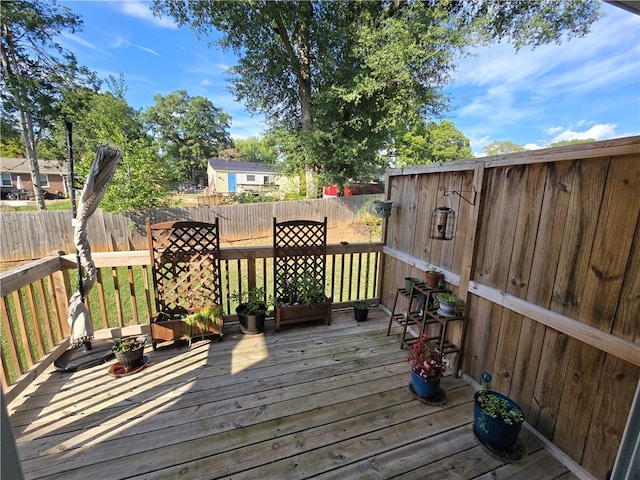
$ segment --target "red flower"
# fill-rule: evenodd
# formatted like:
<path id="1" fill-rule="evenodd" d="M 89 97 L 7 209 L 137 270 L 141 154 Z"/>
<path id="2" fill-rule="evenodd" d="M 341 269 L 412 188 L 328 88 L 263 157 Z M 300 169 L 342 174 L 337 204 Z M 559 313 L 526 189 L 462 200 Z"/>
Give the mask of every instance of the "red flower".
<path id="1" fill-rule="evenodd" d="M 411 353 L 407 356 L 406 361 L 410 364 L 412 371 L 424 379 L 433 379 L 440 378 L 444 371 L 444 367 L 441 354 L 438 349 L 435 342 L 430 342 L 427 335 L 423 334 L 420 338 L 414 342 L 411 348 Z"/>

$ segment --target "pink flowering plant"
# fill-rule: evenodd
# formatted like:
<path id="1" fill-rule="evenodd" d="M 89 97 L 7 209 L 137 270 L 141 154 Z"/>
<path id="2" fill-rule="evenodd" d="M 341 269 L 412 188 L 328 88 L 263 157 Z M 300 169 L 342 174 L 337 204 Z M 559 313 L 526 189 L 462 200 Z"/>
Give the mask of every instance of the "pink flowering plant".
<path id="1" fill-rule="evenodd" d="M 406 360 L 410 365 L 413 372 L 414 372 L 424 380 L 432 380 L 441 378 L 445 368 L 443 362 L 442 355 L 437 348 L 434 342 L 430 342 L 427 335 L 423 334 L 412 346 L 411 354 L 407 356 Z"/>

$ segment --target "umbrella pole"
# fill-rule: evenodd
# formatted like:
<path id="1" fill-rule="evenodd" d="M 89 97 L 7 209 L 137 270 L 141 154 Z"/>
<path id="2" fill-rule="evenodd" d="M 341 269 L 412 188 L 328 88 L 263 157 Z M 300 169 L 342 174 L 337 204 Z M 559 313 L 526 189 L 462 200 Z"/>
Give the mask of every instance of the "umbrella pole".
<path id="1" fill-rule="evenodd" d="M 67 151 L 69 166 L 69 186 L 72 214 L 72 218 L 75 220 L 77 216 L 77 210 L 75 194 L 75 183 L 74 166 L 72 144 L 72 123 L 66 120 L 65 120 L 67 147 Z M 81 258 L 78 250 L 76 247 L 76 261 L 78 280 L 78 290 L 82 301 L 84 302 L 85 298 L 84 286 L 82 278 L 82 273 Z M 92 349 L 91 341 L 86 339 L 83 343 L 84 350 L 88 351 Z"/>

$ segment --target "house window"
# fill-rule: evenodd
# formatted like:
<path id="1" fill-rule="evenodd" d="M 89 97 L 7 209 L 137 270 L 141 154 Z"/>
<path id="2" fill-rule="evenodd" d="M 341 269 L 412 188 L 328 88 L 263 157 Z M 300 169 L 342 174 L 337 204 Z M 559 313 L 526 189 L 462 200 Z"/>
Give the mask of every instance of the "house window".
<path id="1" fill-rule="evenodd" d="M 39 179 L 40 187 L 44 188 L 45 187 L 49 187 L 48 175 L 46 174 L 40 174 Z"/>
<path id="2" fill-rule="evenodd" d="M 255 175 L 247 175 L 247 181 L 250 182 L 255 182 Z"/>
<path id="3" fill-rule="evenodd" d="M 2 172 L 1 177 L 1 185 L 5 187 L 11 187 L 12 183 L 11 174 L 7 172 Z"/>

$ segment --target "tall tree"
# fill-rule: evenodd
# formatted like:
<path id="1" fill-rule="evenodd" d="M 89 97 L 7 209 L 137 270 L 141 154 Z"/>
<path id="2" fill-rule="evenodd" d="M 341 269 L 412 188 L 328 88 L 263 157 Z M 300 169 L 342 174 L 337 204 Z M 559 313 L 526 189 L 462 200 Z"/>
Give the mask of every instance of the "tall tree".
<path id="1" fill-rule="evenodd" d="M 402 127 L 394 132 L 395 166 L 399 167 L 432 163 L 438 163 L 471 158 L 472 152 L 469 139 L 460 131 L 456 128 L 453 122 L 446 120 L 439 122 L 429 122 L 426 126 L 424 122 L 410 128 Z"/>
<path id="2" fill-rule="evenodd" d="M 2 113 L 5 120 L 16 123 L 21 131 L 25 152 L 30 164 L 32 181 L 39 208 L 44 209 L 45 205 L 37 159 L 37 147 L 40 136 L 59 114 L 57 110 L 63 91 L 81 84 L 90 85 L 97 89 L 97 79 L 93 73 L 77 65 L 75 58 L 70 52 L 64 50 L 55 40 L 63 31 L 75 32 L 81 25 L 81 19 L 65 7 L 60 8 L 53 2 L 36 0 L 28 1 L 16 1 L 2 2 L 1 29 L 1 58 L 3 74 L 0 80 L 3 104 Z"/>
<path id="3" fill-rule="evenodd" d="M 190 24 L 198 36 L 204 36 L 215 29 L 225 34 L 218 44 L 233 49 L 241 58 L 232 71 L 235 95 L 251 109 L 263 113 L 272 126 L 288 132 L 287 159 L 293 168 L 304 169 L 307 182 L 307 196 L 312 197 L 319 191 L 314 180 L 316 172 L 335 177 L 346 178 L 381 165 L 378 151 L 391 141 L 390 131 L 403 125 L 416 125 L 418 117 L 426 120 L 441 113 L 448 105 L 441 89 L 451 77 L 455 50 L 475 43 L 504 39 L 512 41 L 517 47 L 558 41 L 566 30 L 571 35 L 582 35 L 597 17 L 598 5 L 594 0 L 555 0 L 498 2 L 482 1 L 419 1 L 395 0 L 368 2 L 275 1 L 221 2 L 175 0 L 154 0 L 154 12 L 173 16 L 180 25 Z"/>
<path id="4" fill-rule="evenodd" d="M 79 178 L 84 178 L 88 172 L 97 149 L 100 144 L 106 143 L 122 152 L 122 156 L 107 192 L 101 202 L 101 208 L 112 213 L 164 206 L 166 202 L 166 194 L 171 184 L 169 180 L 169 170 L 158 154 L 152 138 L 148 133 L 139 113 L 128 105 L 124 97 L 126 91 L 123 78 L 119 82 L 111 78 L 108 82 L 111 92 L 97 93 L 85 88 L 67 92 L 61 104 L 64 117 L 73 123 L 73 129 L 75 169 Z M 51 128 L 52 136 L 42 143 L 42 151 L 54 158 L 62 155 L 66 148 L 64 125 L 60 122 Z"/>
<path id="5" fill-rule="evenodd" d="M 275 149 L 274 138 L 270 135 L 266 135 L 260 138 L 252 137 L 245 139 L 237 139 L 234 141 L 236 149 L 240 152 L 242 160 L 259 163 L 262 163 L 271 166 L 275 166 L 277 157 Z"/>
<path id="6" fill-rule="evenodd" d="M 483 147 L 483 153 L 489 156 L 505 154 L 526 151 L 526 150 L 523 146 L 510 141 L 495 141 Z"/>
<path id="7" fill-rule="evenodd" d="M 182 89 L 169 94 L 165 97 L 159 94 L 154 97 L 155 105 L 148 108 L 144 115 L 146 121 L 153 133 L 159 147 L 177 174 L 177 180 L 183 180 L 187 179 L 196 184 L 196 172 L 206 170 L 206 159 L 217 156 L 219 151 L 231 146 L 232 142 L 228 132 L 230 116 L 215 106 L 208 99 L 199 96 L 191 97 Z"/>

